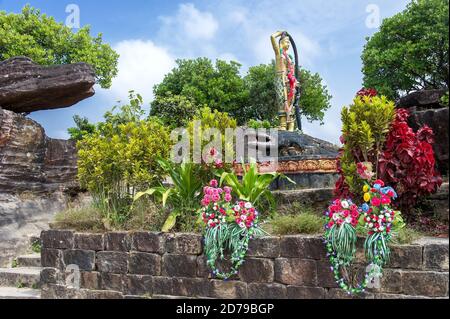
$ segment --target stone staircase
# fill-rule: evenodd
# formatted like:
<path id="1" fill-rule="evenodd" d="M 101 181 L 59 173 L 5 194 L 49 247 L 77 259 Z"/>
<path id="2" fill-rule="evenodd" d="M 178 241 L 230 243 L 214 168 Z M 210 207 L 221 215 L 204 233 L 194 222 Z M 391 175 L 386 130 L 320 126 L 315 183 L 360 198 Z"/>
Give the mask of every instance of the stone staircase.
<path id="1" fill-rule="evenodd" d="M 40 254 L 34 254 L 32 255 L 26 255 L 17 257 L 12 263 L 11 268 L 0 268 L 0 299 L 40 299 L 41 294 L 40 289 L 40 283 L 41 263 Z"/>

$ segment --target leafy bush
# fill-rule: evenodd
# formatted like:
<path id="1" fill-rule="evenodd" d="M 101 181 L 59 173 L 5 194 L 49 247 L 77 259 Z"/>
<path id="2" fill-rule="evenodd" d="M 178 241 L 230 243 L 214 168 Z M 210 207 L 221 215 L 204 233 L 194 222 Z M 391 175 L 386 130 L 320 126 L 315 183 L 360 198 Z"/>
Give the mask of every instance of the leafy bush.
<path id="1" fill-rule="evenodd" d="M 118 74 L 118 54 L 112 50 L 110 45 L 104 44 L 101 33 L 95 37 L 90 36 L 90 27 L 86 26 L 73 33 L 71 29 L 62 23 L 58 23 L 54 19 L 27 5 L 23 9 L 21 13 L 17 14 L 0 11 L 0 61 L 17 56 L 27 56 L 37 63 L 43 65 L 51 65 L 84 62 L 93 66 L 99 84 L 104 88 L 110 88 L 112 79 Z"/>
<path id="2" fill-rule="evenodd" d="M 157 96 L 151 105 L 150 115 L 160 118 L 164 124 L 174 128 L 185 127 L 190 120 L 195 116 L 197 111 L 200 108 L 188 98 L 184 96 L 180 95 L 173 95 L 169 93 L 165 96 Z"/>
<path id="3" fill-rule="evenodd" d="M 265 129 L 269 129 L 273 127 L 271 123 L 268 120 L 260 121 L 252 119 L 247 123 L 247 124 L 249 128 L 255 129 L 259 129 L 263 128 Z"/>
<path id="4" fill-rule="evenodd" d="M 78 175 L 81 185 L 89 190 L 93 196 L 95 204 L 104 214 L 107 220 L 115 225 L 125 222 L 129 215 L 134 195 L 138 192 L 161 182 L 164 173 L 157 162 L 157 158 L 168 158 L 171 146 L 171 141 L 167 128 L 156 119 L 142 120 L 143 113 L 140 102 L 140 97 L 130 93 L 130 105 L 120 106 L 120 113 L 109 112 L 105 114 L 105 122 L 99 124 L 95 132 L 86 136 L 77 143 L 78 151 Z"/>
<path id="5" fill-rule="evenodd" d="M 93 124 L 89 122 L 89 120 L 85 117 L 81 117 L 77 115 L 76 114 L 73 118 L 73 119 L 76 125 L 76 127 L 69 128 L 68 131 L 71 140 L 78 141 L 82 140 L 84 136 L 94 133 L 96 129 L 96 125 Z"/>
<path id="6" fill-rule="evenodd" d="M 433 132 L 428 126 L 424 126 L 415 133 L 409 126 L 407 122 L 409 115 L 408 111 L 403 109 L 398 109 L 396 113 L 396 117 L 393 123 L 385 144 L 384 149 L 380 156 L 379 177 L 396 189 L 399 195 L 399 205 L 404 210 L 411 209 L 416 203 L 418 199 L 426 195 L 436 192 L 442 183 L 442 179 L 435 166 L 435 158 L 432 145 L 434 144 Z"/>
<path id="7" fill-rule="evenodd" d="M 448 107 L 449 105 L 449 91 L 447 91 L 447 93 L 441 97 L 441 101 L 440 99 L 441 104 Z"/>
<path id="8" fill-rule="evenodd" d="M 406 227 L 404 227 L 396 232 L 391 241 L 395 244 L 410 244 L 416 240 L 421 238 L 424 235 L 422 233 L 413 229 Z"/>
<path id="9" fill-rule="evenodd" d="M 178 225 L 178 229 L 184 231 L 193 231 L 196 227 L 196 213 L 200 206 L 201 193 L 203 182 L 199 179 L 200 171 L 200 166 L 192 163 L 173 164 L 170 161 L 162 160 L 157 161 L 161 167 L 172 179 L 173 185 L 168 187 L 161 185 L 138 193 L 135 197 L 135 202 L 145 195 L 155 196 L 161 200 L 163 207 L 170 205 L 171 212 L 162 227 L 162 231 L 166 232 L 171 230 Z"/>
<path id="10" fill-rule="evenodd" d="M 310 212 L 306 212 L 301 214 L 291 215 L 282 215 L 275 217 L 269 221 L 269 227 L 271 228 L 271 232 L 276 235 L 284 235 L 307 234 L 317 234 L 322 233 L 325 222 L 325 218 L 322 217 Z"/>
<path id="11" fill-rule="evenodd" d="M 347 197 L 351 194 L 358 198 L 362 197 L 362 189 L 364 185 L 364 179 L 359 176 L 358 171 L 358 163 L 371 163 L 375 174 L 378 170 L 378 159 L 383 147 L 388 132 L 391 124 L 395 116 L 395 104 L 384 97 L 372 96 L 369 95 L 359 96 L 354 99 L 353 104 L 348 107 L 344 107 L 342 111 L 343 134 L 341 139 L 344 145 L 339 158 L 339 167 L 341 176 L 336 185 L 335 191 L 337 196 Z"/>

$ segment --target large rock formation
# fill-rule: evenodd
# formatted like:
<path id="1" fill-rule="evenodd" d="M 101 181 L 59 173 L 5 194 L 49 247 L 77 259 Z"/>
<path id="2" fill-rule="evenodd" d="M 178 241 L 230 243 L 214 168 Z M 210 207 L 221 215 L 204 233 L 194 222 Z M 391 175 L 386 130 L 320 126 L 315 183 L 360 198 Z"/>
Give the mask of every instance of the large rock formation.
<path id="1" fill-rule="evenodd" d="M 31 59 L 24 57 L 17 57 L 1 62 L 0 63 L 0 106 L 4 109 L 10 110 L 18 113 L 23 112 L 29 113 L 34 111 L 68 107 L 73 105 L 82 100 L 94 95 L 95 74 L 93 68 L 85 63 L 51 66 L 41 66 L 34 63 Z"/>
<path id="2" fill-rule="evenodd" d="M 441 98 L 448 90 L 429 90 L 427 91 L 420 91 L 414 92 L 400 99 L 397 103 L 397 107 L 401 108 L 405 108 L 409 110 L 411 115 L 409 119 L 410 126 L 416 131 L 422 126 L 427 125 L 432 128 L 435 135 L 435 140 L 434 149 L 438 168 L 442 175 L 448 175 L 449 165 L 449 107 L 441 104 Z"/>
<path id="3" fill-rule="evenodd" d="M 20 193 L 24 192 L 43 193 L 49 193 L 77 185 L 75 179 L 77 170 L 75 142 L 48 138 L 45 134 L 44 130 L 39 124 L 24 116 L 10 111 L 0 109 L 0 193 Z"/>

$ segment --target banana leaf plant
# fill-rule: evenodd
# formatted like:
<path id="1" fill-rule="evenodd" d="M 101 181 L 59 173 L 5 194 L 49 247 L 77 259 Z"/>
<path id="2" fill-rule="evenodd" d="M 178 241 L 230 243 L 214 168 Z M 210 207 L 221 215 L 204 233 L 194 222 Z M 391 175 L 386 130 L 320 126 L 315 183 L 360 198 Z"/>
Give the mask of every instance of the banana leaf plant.
<path id="1" fill-rule="evenodd" d="M 266 173 L 259 173 L 258 170 L 257 164 L 252 162 L 247 170 L 245 163 L 242 164 L 243 171 L 243 175 L 241 179 L 233 172 L 223 172 L 220 176 L 220 185 L 226 185 L 232 188 L 235 195 L 239 197 L 239 199 L 253 203 L 253 205 L 258 206 L 261 202 L 262 199 L 267 200 L 272 210 L 275 206 L 275 199 L 269 187 L 277 178 L 284 178 L 294 184 L 296 183 L 284 175 L 276 172 Z"/>
<path id="2" fill-rule="evenodd" d="M 203 185 L 202 181 L 199 177 L 200 169 L 199 165 L 192 163 L 175 164 L 167 160 L 159 159 L 158 162 L 160 166 L 171 179 L 174 185 L 170 186 L 161 185 L 149 189 L 145 191 L 137 193 L 134 199 L 136 201 L 145 196 L 154 196 L 162 202 L 163 207 L 169 206 L 173 209 L 167 218 L 162 228 L 162 232 L 168 232 L 174 228 L 177 223 L 177 219 L 185 217 L 188 219 L 194 218 L 191 215 L 195 216 L 195 213 L 200 206 L 202 192 L 201 192 Z"/>

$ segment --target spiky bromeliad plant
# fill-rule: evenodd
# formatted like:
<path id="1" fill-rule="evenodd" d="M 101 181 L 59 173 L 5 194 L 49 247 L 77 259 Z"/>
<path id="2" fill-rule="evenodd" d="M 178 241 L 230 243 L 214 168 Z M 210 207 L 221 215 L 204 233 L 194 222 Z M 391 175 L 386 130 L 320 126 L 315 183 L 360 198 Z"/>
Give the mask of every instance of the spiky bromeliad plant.
<path id="1" fill-rule="evenodd" d="M 215 277 L 225 280 L 237 274 L 239 268 L 243 263 L 247 252 L 250 239 L 265 234 L 259 225 L 259 214 L 250 201 L 238 201 L 235 205 L 231 204 L 232 200 L 232 189 L 229 187 L 219 188 L 217 180 L 212 180 L 209 185 L 203 189 L 204 196 L 201 202 L 202 208 L 200 211 L 201 218 L 205 225 L 205 230 L 204 234 L 205 240 L 205 254 L 207 258 L 207 263 Z M 217 260 L 225 260 L 226 251 L 231 253 L 231 269 L 227 272 L 220 270 L 217 266 Z"/>
<path id="2" fill-rule="evenodd" d="M 167 160 L 159 159 L 158 162 L 160 166 L 170 177 L 174 186 L 166 186 L 162 185 L 151 188 L 146 191 L 138 193 L 135 197 L 135 201 L 144 196 L 156 196 L 161 200 L 164 208 L 169 204 L 173 208 L 162 228 L 162 232 L 167 232 L 173 229 L 177 223 L 177 219 L 184 224 L 186 229 L 191 231 L 194 226 L 192 221 L 195 221 L 195 213 L 199 207 L 199 201 L 201 197 L 202 181 L 198 178 L 200 171 L 200 166 L 193 163 L 174 164 Z"/>

